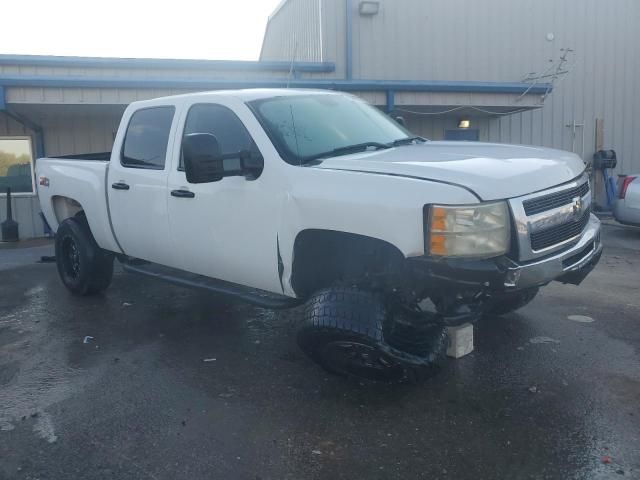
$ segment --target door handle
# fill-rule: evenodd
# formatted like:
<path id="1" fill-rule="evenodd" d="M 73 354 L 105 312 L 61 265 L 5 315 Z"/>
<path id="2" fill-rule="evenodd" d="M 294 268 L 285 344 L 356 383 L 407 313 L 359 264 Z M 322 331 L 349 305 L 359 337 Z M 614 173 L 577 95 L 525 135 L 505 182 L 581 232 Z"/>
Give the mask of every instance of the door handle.
<path id="1" fill-rule="evenodd" d="M 181 198 L 193 198 L 195 197 L 195 193 L 188 190 L 180 189 L 176 190 L 172 190 L 171 192 L 171 196 Z"/>
<path id="2" fill-rule="evenodd" d="M 112 184 L 112 188 L 118 190 L 129 190 L 130 188 L 131 187 L 127 184 L 123 182 L 117 182 Z"/>

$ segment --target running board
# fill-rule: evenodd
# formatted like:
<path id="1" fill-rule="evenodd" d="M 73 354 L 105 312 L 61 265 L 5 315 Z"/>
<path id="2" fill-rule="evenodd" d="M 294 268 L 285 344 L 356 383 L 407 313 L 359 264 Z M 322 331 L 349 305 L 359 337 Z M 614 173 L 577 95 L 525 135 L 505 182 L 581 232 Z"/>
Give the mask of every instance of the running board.
<path id="1" fill-rule="evenodd" d="M 127 262 L 122 262 L 123 269 L 127 272 L 142 275 L 167 282 L 179 286 L 203 290 L 233 297 L 244 302 L 263 308 L 276 310 L 292 308 L 302 304 L 304 300 L 270 293 L 262 290 L 254 289 L 215 279 L 153 264 L 137 265 Z"/>

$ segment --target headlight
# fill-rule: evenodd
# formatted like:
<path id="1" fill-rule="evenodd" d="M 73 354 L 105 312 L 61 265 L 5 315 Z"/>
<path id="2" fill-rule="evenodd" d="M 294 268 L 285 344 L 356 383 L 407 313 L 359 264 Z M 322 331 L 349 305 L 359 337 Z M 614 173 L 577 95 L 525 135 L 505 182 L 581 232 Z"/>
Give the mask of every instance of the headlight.
<path id="1" fill-rule="evenodd" d="M 506 202 L 497 202 L 472 205 L 446 206 L 433 205 L 425 210 L 426 216 L 425 221 L 426 233 L 425 246 L 426 253 L 433 256 L 452 257 L 480 257 L 487 258 L 503 254 L 508 251 L 510 242 L 510 231 L 509 212 Z"/>

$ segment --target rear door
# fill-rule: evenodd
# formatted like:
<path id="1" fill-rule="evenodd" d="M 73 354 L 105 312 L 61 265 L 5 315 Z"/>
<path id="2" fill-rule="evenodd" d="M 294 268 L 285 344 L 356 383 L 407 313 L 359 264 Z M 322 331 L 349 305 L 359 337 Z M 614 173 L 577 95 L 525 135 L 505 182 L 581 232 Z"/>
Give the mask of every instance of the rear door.
<path id="1" fill-rule="evenodd" d="M 146 107 L 136 110 L 127 119 L 126 115 L 122 121 L 128 123 L 122 142 L 116 141 L 116 145 L 122 145 L 120 152 L 114 152 L 110 165 L 107 183 L 108 199 L 112 224 L 119 244 L 123 251 L 130 256 L 162 264 L 172 264 L 167 209 L 168 193 L 167 186 L 168 158 L 170 158 L 173 135 L 176 127 L 176 108 L 172 104 Z"/>

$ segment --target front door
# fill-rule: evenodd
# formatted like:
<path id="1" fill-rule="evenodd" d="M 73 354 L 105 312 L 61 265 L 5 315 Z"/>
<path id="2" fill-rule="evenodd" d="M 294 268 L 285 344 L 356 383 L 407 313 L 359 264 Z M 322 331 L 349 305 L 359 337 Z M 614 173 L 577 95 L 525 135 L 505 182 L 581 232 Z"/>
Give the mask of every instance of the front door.
<path id="1" fill-rule="evenodd" d="M 211 277 L 278 293 L 282 293 L 278 272 L 278 250 L 277 230 L 282 188 L 275 185 L 277 178 L 267 161 L 257 178 L 229 177 L 211 183 L 191 184 L 187 182 L 182 162 L 181 149 L 176 141 L 173 164 L 169 176 L 168 187 L 170 196 L 168 208 L 173 245 L 183 269 Z M 261 132 L 261 127 L 245 105 L 228 99 L 221 99 L 216 103 L 198 103 L 186 105 L 183 111 L 184 127 L 181 137 L 193 133 L 208 133 L 216 137 L 224 156 L 242 153 L 259 159 L 262 155 L 249 130 Z M 260 142 L 269 142 L 264 134 Z M 250 129 L 246 128 L 244 122 L 251 122 Z"/>
<path id="2" fill-rule="evenodd" d="M 175 108 L 171 106 L 160 106 L 136 110 L 129 119 L 123 118 L 122 122 L 128 122 L 119 160 L 114 154 L 109 169 L 107 188 L 111 219 L 118 243 L 126 255 L 162 264 L 169 264 L 171 254 L 167 208 L 167 158 L 170 158 L 169 143 L 174 127 Z"/>

